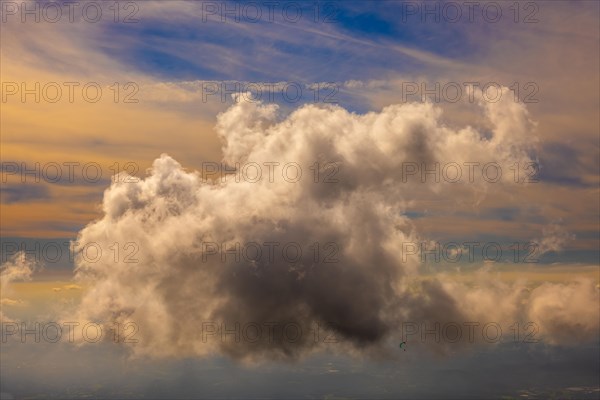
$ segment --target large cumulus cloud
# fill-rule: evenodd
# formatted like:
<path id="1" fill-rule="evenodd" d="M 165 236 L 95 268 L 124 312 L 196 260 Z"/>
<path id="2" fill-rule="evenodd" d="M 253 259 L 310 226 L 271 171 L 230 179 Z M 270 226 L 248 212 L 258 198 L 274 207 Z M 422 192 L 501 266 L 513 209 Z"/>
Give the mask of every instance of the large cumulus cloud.
<path id="1" fill-rule="evenodd" d="M 384 340 L 397 332 L 402 321 L 469 321 L 492 316 L 502 322 L 522 316 L 546 319 L 552 291 L 569 295 L 587 307 L 599 297 L 595 288 L 583 295 L 570 287 L 544 286 L 531 293 L 528 288 L 491 282 L 482 288 L 450 282 L 445 279 L 419 279 L 417 257 L 402 257 L 402 243 L 421 239 L 404 213 L 423 191 L 433 191 L 451 201 L 454 195 L 500 190 L 514 183 L 508 174 L 494 185 L 480 180 L 458 183 L 406 180 L 402 173 L 403 162 L 434 163 L 496 162 L 503 167 L 531 161 L 536 141 L 526 108 L 506 95 L 497 103 L 481 103 L 482 113 L 488 120 L 491 131 L 481 132 L 469 126 L 458 128 L 443 125 L 441 111 L 430 103 L 393 105 L 361 116 L 337 106 L 303 106 L 287 116 L 280 116 L 277 106 L 239 99 L 232 107 L 218 116 L 216 129 L 223 142 L 223 162 L 229 166 L 254 164 L 262 166 L 263 180 L 210 179 L 202 172 L 188 171 L 166 154 L 157 159 L 146 178 L 136 181 L 118 179 L 105 191 L 102 217 L 79 232 L 78 250 L 93 242 L 106 249 L 116 242 L 121 246 L 134 243 L 136 263 L 105 250 L 98 261 L 77 257 L 77 278 L 90 284 L 77 313 L 82 320 L 105 322 L 134 321 L 139 328 L 135 350 L 143 355 L 205 355 L 220 351 L 239 359 L 270 358 L 293 359 L 319 347 L 309 333 L 316 324 L 326 324 L 350 351 L 377 352 Z M 243 327 L 255 324 L 270 332 L 250 341 L 223 340 L 218 334 L 207 338 L 206 331 L 217 326 L 236 331 L 236 323 Z M 216 254 L 208 243 L 227 248 L 256 242 L 263 252 L 268 251 L 264 243 L 281 243 L 272 257 L 236 258 L 235 253 Z M 304 252 L 300 260 L 281 257 L 281 246 L 292 242 Z M 281 168 L 291 163 L 303 169 L 301 179 L 284 179 Z M 283 341 L 285 324 L 300 328 L 304 335 Z M 581 323 L 574 306 L 560 322 L 567 325 Z M 335 181 L 314 180 L 316 164 L 321 177 L 335 169 Z M 557 324 L 543 323 L 546 334 L 556 334 Z M 326 262 L 325 253 L 334 251 L 334 262 Z M 586 322 L 588 332 L 597 331 L 597 324 Z M 274 169 L 273 179 L 269 179 L 267 164 Z M 315 253 L 315 243 L 319 243 L 321 253 Z"/>

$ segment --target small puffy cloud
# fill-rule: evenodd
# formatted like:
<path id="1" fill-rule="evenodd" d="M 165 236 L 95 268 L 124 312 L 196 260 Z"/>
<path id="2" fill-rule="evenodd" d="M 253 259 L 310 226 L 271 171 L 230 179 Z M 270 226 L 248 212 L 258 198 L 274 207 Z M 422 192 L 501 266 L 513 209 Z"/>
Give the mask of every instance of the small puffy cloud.
<path id="1" fill-rule="evenodd" d="M 542 237 L 536 241 L 539 247 L 540 254 L 545 254 L 543 253 L 561 251 L 567 243 L 575 239 L 575 235 L 568 232 L 558 223 L 554 223 L 542 229 Z"/>
<path id="2" fill-rule="evenodd" d="M 5 305 L 16 305 L 22 303 L 20 302 L 22 301 L 13 299 L 7 298 L 4 298 L 0 299 L 0 304 Z"/>
<path id="3" fill-rule="evenodd" d="M 35 271 L 41 268 L 40 264 L 33 258 L 28 256 L 23 252 L 18 252 L 3 264 L 0 267 L 0 281 L 2 292 L 4 292 L 8 289 L 8 285 L 12 282 L 17 281 L 26 281 L 31 280 L 31 277 Z"/>
<path id="4" fill-rule="evenodd" d="M 28 256 L 23 252 L 18 252 L 0 266 L 0 303 L 3 305 L 12 305 L 19 304 L 20 300 L 11 299 L 4 297 L 9 291 L 11 282 L 20 281 L 29 281 L 36 270 L 41 269 L 41 265 L 33 258 Z M 12 322 L 12 319 L 5 315 L 0 310 L 0 322 Z"/>

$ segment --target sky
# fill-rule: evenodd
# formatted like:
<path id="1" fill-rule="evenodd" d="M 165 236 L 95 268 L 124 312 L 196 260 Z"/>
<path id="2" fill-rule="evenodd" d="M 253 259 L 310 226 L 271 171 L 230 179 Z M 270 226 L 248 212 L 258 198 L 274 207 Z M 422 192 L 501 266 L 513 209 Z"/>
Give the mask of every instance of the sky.
<path id="1" fill-rule="evenodd" d="M 0 1 L 0 124 L 1 364 L 2 398 L 44 397 L 67 398 L 489 398 L 546 397 L 599 398 L 600 264 L 600 115 L 600 5 L 594 1 L 469 2 L 403 1 L 140 1 L 20 2 Z M 88 325 L 105 333 L 91 340 Z M 24 329 L 41 323 L 37 335 Z M 63 335 L 53 341 L 57 324 Z"/>

